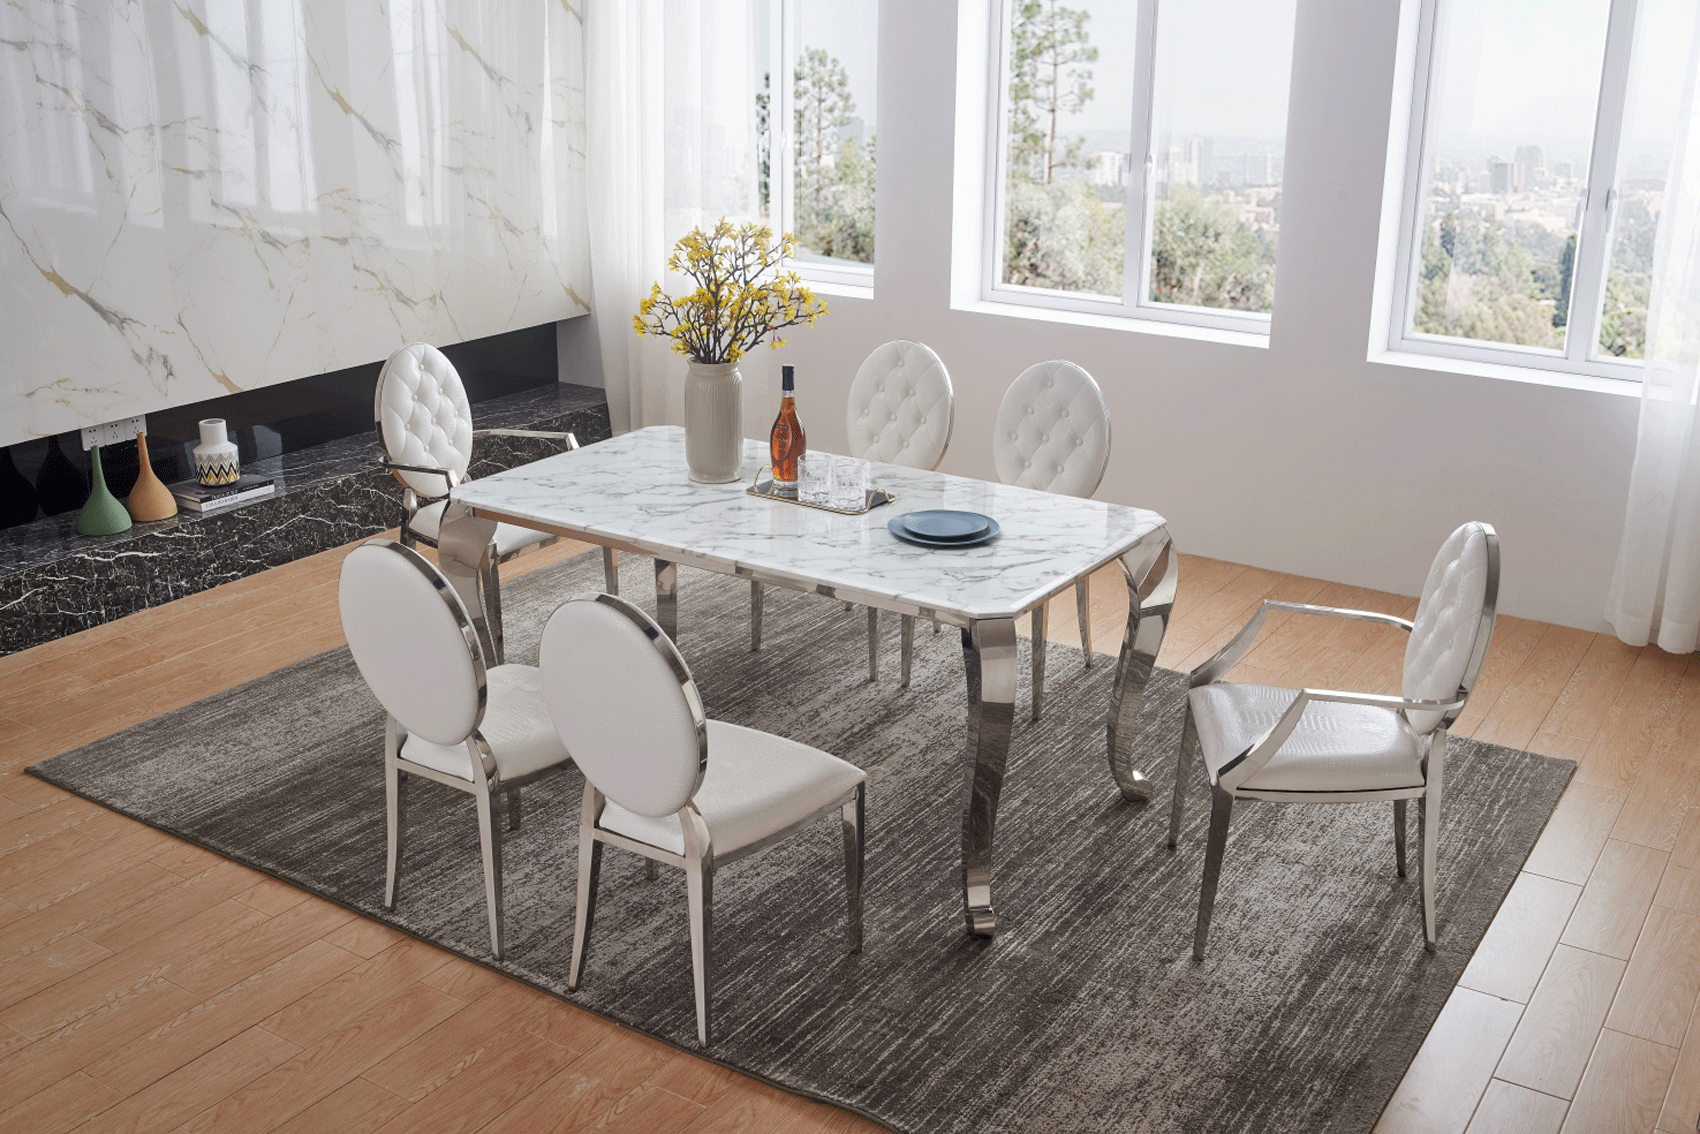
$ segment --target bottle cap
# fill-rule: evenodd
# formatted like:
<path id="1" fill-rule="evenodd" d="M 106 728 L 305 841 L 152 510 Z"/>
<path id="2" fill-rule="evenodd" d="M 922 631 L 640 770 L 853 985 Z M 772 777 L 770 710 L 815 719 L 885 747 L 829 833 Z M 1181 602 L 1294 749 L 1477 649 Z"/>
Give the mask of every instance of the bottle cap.
<path id="1" fill-rule="evenodd" d="M 782 368 L 782 391 L 790 392 L 794 392 L 794 366 L 785 364 Z"/>

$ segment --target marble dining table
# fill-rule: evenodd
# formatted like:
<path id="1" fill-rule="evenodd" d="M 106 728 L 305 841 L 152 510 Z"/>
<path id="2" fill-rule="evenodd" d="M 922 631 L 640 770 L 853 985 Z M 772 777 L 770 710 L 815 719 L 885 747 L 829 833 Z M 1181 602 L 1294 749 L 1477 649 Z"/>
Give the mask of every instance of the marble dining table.
<path id="1" fill-rule="evenodd" d="M 500 603 L 486 619 L 486 588 L 495 584 L 487 552 L 498 521 L 564 535 L 655 559 L 657 621 L 668 635 L 678 639 L 677 570 L 682 565 L 812 592 L 959 627 L 968 681 L 961 874 L 967 933 L 990 938 L 998 928 L 992 900 L 992 844 L 1013 730 L 1017 681 L 1016 620 L 1111 561 L 1119 561 L 1129 587 L 1129 609 L 1107 713 L 1106 744 L 1110 773 L 1124 798 L 1148 801 L 1151 783 L 1134 765 L 1133 730 L 1173 605 L 1179 561 L 1162 516 L 1149 510 L 875 462 L 869 482 L 894 493 L 894 503 L 852 516 L 749 495 L 745 491 L 766 464 L 765 445 L 747 439 L 741 480 L 720 485 L 688 480 L 683 429 L 656 425 L 459 485 L 451 493 L 439 540 L 439 564 L 465 602 L 487 651 L 500 657 Z M 887 531 L 887 520 L 903 512 L 935 508 L 980 512 L 998 520 L 1001 534 L 981 546 L 937 549 L 905 543 Z"/>

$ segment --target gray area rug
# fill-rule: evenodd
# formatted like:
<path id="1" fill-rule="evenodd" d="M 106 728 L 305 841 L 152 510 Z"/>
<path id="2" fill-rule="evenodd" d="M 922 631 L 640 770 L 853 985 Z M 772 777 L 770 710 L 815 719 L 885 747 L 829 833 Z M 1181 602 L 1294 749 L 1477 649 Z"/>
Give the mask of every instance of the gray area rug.
<path id="1" fill-rule="evenodd" d="M 865 952 L 845 955 L 840 839 L 835 818 L 722 872 L 715 883 L 718 1041 L 710 1057 L 784 1088 L 850 1108 L 899 1131 L 1369 1131 L 1474 950 L 1569 779 L 1573 764 L 1460 739 L 1451 744 L 1441 855 L 1438 953 L 1423 951 L 1417 880 L 1395 877 L 1389 806 L 1258 805 L 1236 807 L 1207 961 L 1189 959 L 1209 804 L 1200 774 L 1178 852 L 1163 845 L 1184 687 L 1179 674 L 1157 672 L 1137 740 L 1158 795 L 1151 806 L 1122 803 L 1105 767 L 1104 717 L 1114 665 L 1083 669 L 1079 651 L 1052 646 L 1044 723 L 1027 724 L 1025 679 L 997 836 L 995 896 L 1002 933 L 992 942 L 972 941 L 962 933 L 958 878 L 966 691 L 958 635 L 919 632 L 913 688 L 865 682 L 865 614 L 815 596 L 769 590 L 764 650 L 749 653 L 746 583 L 681 571 L 681 645 L 713 716 L 781 733 L 843 756 L 869 770 Z M 383 911 L 382 714 L 341 648 L 34 766 L 37 776 L 485 964 L 489 961 L 473 808 L 469 796 L 429 783 L 414 783 L 396 912 Z M 570 768 L 525 790 L 524 826 L 504 844 L 509 957 L 492 967 L 665 1041 L 696 1050 L 682 874 L 670 869 L 646 884 L 641 859 L 609 849 L 585 980 L 575 995 L 564 991 L 574 907 L 576 817 L 582 778 Z M 600 588 L 600 560 L 591 554 L 520 579 L 504 593 L 511 660 L 533 661 L 543 620 L 567 594 Z M 622 587 L 653 604 L 647 561 L 633 561 Z M 887 675 L 895 673 L 896 625 L 886 621 Z"/>

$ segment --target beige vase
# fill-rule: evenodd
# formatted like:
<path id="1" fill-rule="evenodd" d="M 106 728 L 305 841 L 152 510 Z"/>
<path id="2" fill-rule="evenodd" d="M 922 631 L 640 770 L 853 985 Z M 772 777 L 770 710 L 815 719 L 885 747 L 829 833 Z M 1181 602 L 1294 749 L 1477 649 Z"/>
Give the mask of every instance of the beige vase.
<path id="1" fill-rule="evenodd" d="M 137 521 L 153 521 L 168 518 L 176 514 L 178 509 L 175 498 L 154 472 L 151 466 L 144 433 L 137 433 L 137 439 L 140 473 L 126 502 L 130 515 Z"/>
<path id="2" fill-rule="evenodd" d="M 738 480 L 742 461 L 743 437 L 741 395 L 741 375 L 734 363 L 708 364 L 692 358 L 688 363 L 685 387 L 686 454 L 689 478 L 694 482 L 723 483 Z"/>

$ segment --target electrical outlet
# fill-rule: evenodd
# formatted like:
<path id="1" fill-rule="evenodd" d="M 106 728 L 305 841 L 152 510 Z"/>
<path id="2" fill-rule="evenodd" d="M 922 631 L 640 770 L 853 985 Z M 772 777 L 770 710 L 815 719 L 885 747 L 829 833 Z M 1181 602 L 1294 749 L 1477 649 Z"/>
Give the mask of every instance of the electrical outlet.
<path id="1" fill-rule="evenodd" d="M 82 444 L 85 452 L 95 445 L 108 446 L 127 441 L 133 441 L 138 433 L 146 433 L 146 424 L 145 415 L 138 415 L 94 426 L 86 426 L 81 429 Z"/>

